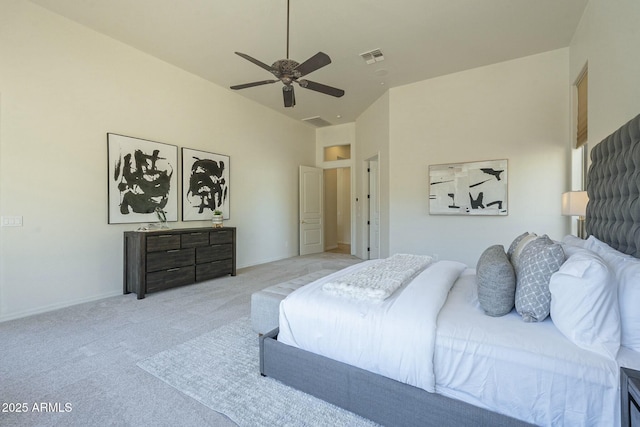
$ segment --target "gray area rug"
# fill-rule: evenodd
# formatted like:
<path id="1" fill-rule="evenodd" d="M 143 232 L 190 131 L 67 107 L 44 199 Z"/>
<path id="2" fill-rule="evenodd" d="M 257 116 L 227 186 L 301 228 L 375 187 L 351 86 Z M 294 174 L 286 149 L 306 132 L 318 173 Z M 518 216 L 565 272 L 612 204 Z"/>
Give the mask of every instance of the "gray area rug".
<path id="1" fill-rule="evenodd" d="M 286 386 L 272 379 L 263 377 L 259 374 L 259 353 L 258 338 L 251 328 L 249 318 L 243 318 L 139 362 L 138 366 L 170 385 L 215 411 L 222 413 L 241 426 L 376 426 L 372 422 L 314 397 Z"/>

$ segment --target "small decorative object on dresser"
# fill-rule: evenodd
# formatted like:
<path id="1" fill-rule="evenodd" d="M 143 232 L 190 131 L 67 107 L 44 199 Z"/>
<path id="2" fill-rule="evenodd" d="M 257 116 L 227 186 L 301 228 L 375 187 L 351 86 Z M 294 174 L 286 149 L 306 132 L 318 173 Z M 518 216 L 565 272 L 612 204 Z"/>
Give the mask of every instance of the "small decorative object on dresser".
<path id="1" fill-rule="evenodd" d="M 214 229 L 207 227 L 170 230 L 140 231 L 129 231 L 124 233 L 124 267 L 123 294 L 136 293 L 139 300 L 147 293 L 199 282 L 228 274 L 236 276 L 236 227 L 222 227 Z"/>
<path id="2" fill-rule="evenodd" d="M 212 224 L 214 228 L 219 228 L 223 227 L 223 215 L 222 211 L 218 210 L 215 210 L 213 214 L 212 220 Z"/>
<path id="3" fill-rule="evenodd" d="M 162 209 L 158 207 L 155 210 L 157 216 L 160 222 L 160 228 L 163 229 L 169 229 L 168 225 L 167 224 L 166 212 Z"/>
<path id="4" fill-rule="evenodd" d="M 638 371 L 626 368 L 621 368 L 621 425 L 625 427 L 640 427 L 640 371 Z"/>

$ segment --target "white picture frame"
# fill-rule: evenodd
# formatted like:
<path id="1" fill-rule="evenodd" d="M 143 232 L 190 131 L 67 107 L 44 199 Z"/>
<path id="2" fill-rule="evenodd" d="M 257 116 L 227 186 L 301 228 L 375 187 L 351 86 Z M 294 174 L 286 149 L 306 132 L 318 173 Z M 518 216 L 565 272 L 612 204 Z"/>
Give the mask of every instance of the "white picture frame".
<path id="1" fill-rule="evenodd" d="M 211 220 L 216 209 L 223 212 L 223 219 L 228 220 L 230 216 L 230 156 L 187 148 L 182 148 L 182 221 Z"/>
<path id="2" fill-rule="evenodd" d="M 167 221 L 178 221 L 178 179 L 177 175 L 178 153 L 177 146 L 108 132 L 107 136 L 108 156 L 108 224 L 161 222 L 155 209 L 160 209 L 164 212 Z"/>
<path id="3" fill-rule="evenodd" d="M 508 215 L 508 159 L 492 160 L 450 164 L 429 165 L 429 215 L 462 215 L 466 216 L 489 215 L 504 216 Z"/>

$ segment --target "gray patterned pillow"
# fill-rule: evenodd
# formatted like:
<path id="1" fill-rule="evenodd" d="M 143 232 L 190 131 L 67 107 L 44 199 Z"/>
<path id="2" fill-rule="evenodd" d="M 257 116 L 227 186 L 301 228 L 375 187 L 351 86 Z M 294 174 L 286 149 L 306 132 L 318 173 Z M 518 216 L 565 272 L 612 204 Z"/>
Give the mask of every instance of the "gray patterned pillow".
<path id="1" fill-rule="evenodd" d="M 515 274 L 512 266 L 506 255 L 503 245 L 495 245 L 486 249 L 480 257 L 476 268 L 477 272 L 476 277 L 479 303 L 487 315 L 496 317 L 505 315 L 511 311 L 514 307 L 516 283 Z"/>
<path id="2" fill-rule="evenodd" d="M 565 260 L 565 255 L 561 245 L 554 242 L 545 235 L 529 243 L 523 250 L 516 269 L 516 288 L 515 303 L 516 309 L 525 322 L 541 322 L 549 315 L 550 309 L 551 294 L 549 289 L 550 276 L 557 271 Z"/>
<path id="3" fill-rule="evenodd" d="M 517 246 L 520 242 L 520 241 L 532 233 L 526 232 L 524 232 L 524 233 L 516 237 L 513 241 L 509 247 L 507 251 L 507 256 L 510 260 Z"/>

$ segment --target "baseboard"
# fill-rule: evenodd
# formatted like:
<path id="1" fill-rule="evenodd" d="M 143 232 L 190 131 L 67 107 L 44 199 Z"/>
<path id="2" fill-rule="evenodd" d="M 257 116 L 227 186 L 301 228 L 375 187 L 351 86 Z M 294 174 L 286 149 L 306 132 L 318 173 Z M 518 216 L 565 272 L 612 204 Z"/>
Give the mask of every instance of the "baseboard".
<path id="1" fill-rule="evenodd" d="M 299 256 L 300 255 L 296 253 L 296 254 L 285 255 L 271 258 L 267 258 L 259 260 L 258 261 L 246 264 L 244 263 L 240 264 L 237 264 L 237 269 L 247 268 L 278 261 L 295 257 Z"/>
<path id="2" fill-rule="evenodd" d="M 73 306 L 84 303 L 91 302 L 102 299 L 117 296 L 123 295 L 121 290 L 107 293 L 63 302 L 18 312 L 5 315 L 0 315 L 0 323 L 3 322 L 36 315 L 45 313 Z"/>

